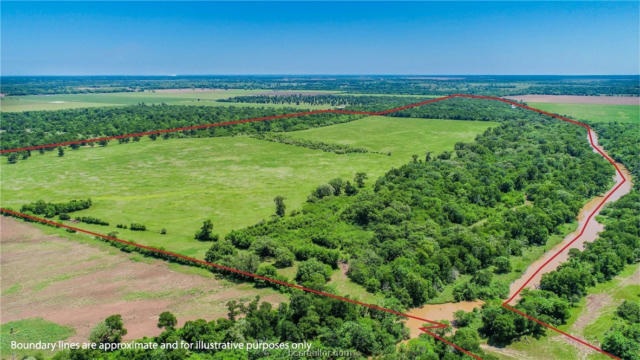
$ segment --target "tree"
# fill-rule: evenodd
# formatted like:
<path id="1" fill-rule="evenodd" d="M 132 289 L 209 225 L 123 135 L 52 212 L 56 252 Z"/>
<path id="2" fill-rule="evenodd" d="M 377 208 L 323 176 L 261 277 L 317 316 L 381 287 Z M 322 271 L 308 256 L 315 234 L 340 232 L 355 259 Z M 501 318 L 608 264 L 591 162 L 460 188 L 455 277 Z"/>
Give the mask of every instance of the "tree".
<path id="1" fill-rule="evenodd" d="M 60 157 L 64 156 L 64 151 L 62 147 L 58 147 L 58 156 Z"/>
<path id="2" fill-rule="evenodd" d="M 314 193 L 315 197 L 319 199 L 321 199 L 327 196 L 333 195 L 335 191 L 333 187 L 328 184 L 324 184 L 317 187 Z"/>
<path id="3" fill-rule="evenodd" d="M 617 308 L 617 315 L 628 321 L 632 323 L 640 323 L 640 303 L 626 300 Z"/>
<path id="4" fill-rule="evenodd" d="M 627 338 L 621 331 L 611 331 L 606 335 L 602 344 L 602 349 L 607 352 L 616 355 L 625 360 L 640 360 L 640 343 L 633 340 L 635 339 Z"/>
<path id="5" fill-rule="evenodd" d="M 492 273 L 487 270 L 480 270 L 475 273 L 470 281 L 478 285 L 483 286 L 488 286 L 492 283 L 491 282 L 493 276 Z"/>
<path id="6" fill-rule="evenodd" d="M 427 152 L 425 158 L 425 162 L 427 162 L 431 161 L 431 152 Z"/>
<path id="7" fill-rule="evenodd" d="M 174 329 L 177 323 L 177 320 L 175 316 L 170 312 L 164 312 L 160 314 L 159 319 L 157 324 L 158 328 L 164 328 L 165 330 Z"/>
<path id="8" fill-rule="evenodd" d="M 354 181 L 356 183 L 357 187 L 361 188 L 364 187 L 364 182 L 367 178 L 367 174 L 363 172 L 359 172 L 355 174 Z"/>
<path id="9" fill-rule="evenodd" d="M 511 271 L 511 264 L 509 258 L 503 256 L 499 256 L 501 257 L 497 257 L 494 261 L 494 265 L 496 266 L 495 272 L 498 273 L 507 273 Z"/>
<path id="10" fill-rule="evenodd" d="M 275 259 L 274 266 L 281 268 L 288 267 L 292 265 L 294 260 L 294 254 L 286 248 L 284 247 L 280 247 L 275 250 Z"/>
<path id="11" fill-rule="evenodd" d="M 311 259 L 300 263 L 297 272 L 296 276 L 296 280 L 302 283 L 309 281 L 314 281 L 317 276 L 318 276 L 325 282 L 329 280 L 331 271 L 330 267 L 327 265 L 322 263 L 315 259 Z"/>
<path id="12" fill-rule="evenodd" d="M 351 196 L 355 195 L 358 191 L 357 188 L 352 185 L 350 181 L 347 181 L 344 189 L 346 195 Z"/>
<path id="13" fill-rule="evenodd" d="M 213 227 L 211 220 L 205 220 L 202 226 L 199 231 L 195 234 L 194 238 L 197 240 L 202 241 L 217 241 L 219 236 L 217 234 L 213 235 L 212 233 Z"/>
<path id="14" fill-rule="evenodd" d="M 228 255 L 234 255 L 237 251 L 235 247 L 227 240 L 219 241 L 212 244 L 212 245 L 205 255 L 205 260 L 212 263 L 217 261 Z"/>
<path id="15" fill-rule="evenodd" d="M 274 200 L 276 207 L 276 215 L 280 217 L 284 217 L 285 216 L 286 206 L 284 202 L 285 198 L 279 195 L 274 198 Z"/>
<path id="16" fill-rule="evenodd" d="M 117 314 L 108 317 L 102 322 L 97 325 L 92 331 L 89 339 L 92 342 L 100 344 L 115 343 L 119 343 L 122 341 L 122 337 L 128 333 L 124 326 L 121 315 Z"/>
<path id="17" fill-rule="evenodd" d="M 335 196 L 339 196 L 341 193 L 343 185 L 343 180 L 340 178 L 336 178 L 329 181 L 329 185 L 330 185 L 333 187 Z"/>
<path id="18" fill-rule="evenodd" d="M 505 345 L 511 343 L 518 335 L 515 324 L 514 314 L 494 305 L 492 305 L 482 310 L 482 318 L 483 326 L 478 329 L 481 334 L 489 339 L 489 344 L 494 345 Z"/>
<path id="19" fill-rule="evenodd" d="M 464 349 L 473 353 L 478 353 L 480 349 L 480 340 L 477 332 L 470 328 L 462 328 L 457 330 L 453 338 L 453 342 Z"/>

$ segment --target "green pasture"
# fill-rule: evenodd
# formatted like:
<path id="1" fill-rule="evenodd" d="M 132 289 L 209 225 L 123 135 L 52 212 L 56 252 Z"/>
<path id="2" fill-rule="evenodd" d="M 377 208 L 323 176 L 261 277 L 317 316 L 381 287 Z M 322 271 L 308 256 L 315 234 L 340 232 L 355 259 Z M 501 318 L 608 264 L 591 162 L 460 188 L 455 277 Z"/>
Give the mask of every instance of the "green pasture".
<path id="1" fill-rule="evenodd" d="M 439 152 L 452 149 L 456 141 L 472 141 L 477 135 L 496 123 L 491 122 L 423 119 L 419 118 L 384 117 L 377 116 L 327 127 L 316 128 L 288 133 L 293 138 L 301 138 L 360 147 L 385 154 L 390 152 L 392 157 L 398 157 L 408 162 L 413 154 L 417 154 L 422 158 L 426 151 Z M 452 140 L 455 138 L 463 140 Z"/>
<path id="2" fill-rule="evenodd" d="M 591 122 L 627 122 L 640 124 L 640 106 L 632 105 L 613 105 L 591 104 L 550 103 L 530 103 L 529 106 L 546 111 L 572 117 L 576 119 Z"/>
<path id="3" fill-rule="evenodd" d="M 34 318 L 8 322 L 0 325 L 0 355 L 4 358 L 13 358 L 13 355 L 20 356 L 15 358 L 21 358 L 26 355 L 35 355 L 39 353 L 46 354 L 53 354 L 49 351 L 27 350 L 18 350 L 12 351 L 10 345 L 12 341 L 19 343 L 36 343 L 40 341 L 44 343 L 52 343 L 57 341 L 66 339 L 76 332 L 72 328 L 60 325 L 40 318 Z"/>
<path id="4" fill-rule="evenodd" d="M 54 110 L 91 107 L 135 105 L 139 103 L 152 104 L 186 105 L 235 106 L 295 107 L 304 108 L 323 108 L 322 106 L 298 105 L 292 104 L 288 105 L 276 104 L 254 104 L 219 102 L 219 100 L 237 96 L 244 96 L 268 93 L 268 90 L 246 90 L 233 89 L 229 90 L 219 90 L 176 92 L 151 91 L 135 92 L 101 93 L 79 94 L 35 95 L 21 96 L 9 96 L 0 98 L 0 109 L 4 112 L 13 112 L 47 110 Z"/>
<path id="5" fill-rule="evenodd" d="M 439 152 L 453 147 L 456 142 L 469 141 L 494 123 L 377 117 L 358 120 L 350 123 L 292 133 L 287 136 L 309 137 L 327 142 L 350 142 L 379 151 L 391 151 L 391 156 L 372 153 L 335 154 L 245 137 L 195 138 L 160 140 L 152 141 L 146 138 L 138 143 L 119 144 L 112 142 L 106 147 L 67 149 L 63 157 L 58 157 L 56 150 L 40 154 L 34 152 L 30 159 L 9 165 L 4 157 L 0 169 L 2 176 L 2 207 L 10 207 L 18 210 L 22 204 L 38 200 L 59 202 L 90 197 L 94 203 L 92 208 L 71 214 L 75 216 L 93 216 L 109 222 L 109 226 L 82 224 L 75 225 L 105 234 L 116 230 L 120 238 L 202 258 L 210 244 L 197 241 L 192 237 L 205 219 L 212 219 L 215 231 L 221 234 L 256 223 L 274 213 L 273 197 L 284 195 L 288 211 L 299 207 L 315 187 L 335 177 L 350 179 L 357 172 L 367 172 L 372 180 L 395 166 L 408 162 L 412 153 L 422 155 L 427 151 Z M 128 224 L 133 222 L 145 224 L 148 231 L 130 231 L 116 228 L 116 224 Z M 166 236 L 159 233 L 164 227 L 167 231 Z"/>

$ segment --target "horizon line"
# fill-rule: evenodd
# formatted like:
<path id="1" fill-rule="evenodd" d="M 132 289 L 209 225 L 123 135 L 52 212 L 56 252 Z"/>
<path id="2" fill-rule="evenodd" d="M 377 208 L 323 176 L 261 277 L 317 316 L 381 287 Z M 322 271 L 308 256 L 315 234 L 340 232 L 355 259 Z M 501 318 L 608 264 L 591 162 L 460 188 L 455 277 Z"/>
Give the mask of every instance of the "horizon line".
<path id="1" fill-rule="evenodd" d="M 223 77 L 232 76 L 301 76 L 305 77 L 314 76 L 338 76 L 342 77 L 353 76 L 422 76 L 437 77 L 460 76 L 557 76 L 574 77 L 597 76 L 640 76 L 640 73 L 634 74 L 515 74 L 483 74 L 479 73 L 467 74 L 456 74 L 452 73 L 448 74 L 430 74 L 408 73 L 310 73 L 242 73 L 214 74 L 216 73 L 188 74 L 183 74 L 8 74 L 0 74 L 0 77 L 99 77 L 97 76 L 108 77 L 124 76 L 131 77 L 135 76 L 142 77 L 175 77 L 198 76 L 219 76 Z"/>

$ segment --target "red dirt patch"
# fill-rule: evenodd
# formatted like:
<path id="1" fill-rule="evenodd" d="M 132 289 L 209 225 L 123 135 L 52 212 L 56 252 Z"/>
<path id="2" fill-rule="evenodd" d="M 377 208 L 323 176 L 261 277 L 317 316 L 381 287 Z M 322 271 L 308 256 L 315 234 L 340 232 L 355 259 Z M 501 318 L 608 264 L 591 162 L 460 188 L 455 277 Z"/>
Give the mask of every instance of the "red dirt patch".
<path id="1" fill-rule="evenodd" d="M 620 105 L 640 105 L 640 97 L 626 96 L 581 96 L 559 95 L 522 95 L 520 96 L 510 96 L 505 98 L 519 101 L 547 103 L 563 103 L 586 104 Z"/>
<path id="2" fill-rule="evenodd" d="M 138 255 L 125 254 L 105 246 L 95 246 L 51 235 L 47 235 L 35 226 L 2 216 L 0 220 L 0 263 L 2 291 L 0 317 L 2 323 L 23 319 L 38 317 L 75 328 L 77 333 L 68 341 L 86 341 L 92 328 L 109 315 L 121 314 L 128 332 L 126 339 L 133 339 L 160 334 L 156 325 L 158 316 L 162 311 L 172 311 L 178 318 L 181 325 L 188 320 L 203 318 L 209 320 L 226 316 L 226 302 L 233 299 L 247 302 L 259 293 L 263 300 L 276 304 L 286 300 L 284 296 L 269 289 L 257 290 L 246 284 L 235 284 L 203 275 L 189 274 L 171 270 L 167 262 L 146 259 L 142 262 L 134 262 L 131 258 Z M 19 285 L 20 291 L 5 292 L 13 285 Z"/>

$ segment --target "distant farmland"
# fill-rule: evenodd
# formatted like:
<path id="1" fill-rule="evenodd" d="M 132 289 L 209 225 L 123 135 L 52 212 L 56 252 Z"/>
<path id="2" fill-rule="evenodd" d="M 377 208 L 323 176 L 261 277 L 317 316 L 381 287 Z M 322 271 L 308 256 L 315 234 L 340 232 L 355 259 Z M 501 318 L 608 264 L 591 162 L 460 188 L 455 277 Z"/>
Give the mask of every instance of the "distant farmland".
<path id="1" fill-rule="evenodd" d="M 591 122 L 611 122 L 615 121 L 619 122 L 640 123 L 640 106 L 634 105 L 614 105 L 592 104 L 555 103 L 529 103 L 530 106 L 546 111 L 570 116 L 579 120 L 585 120 Z"/>
<path id="2" fill-rule="evenodd" d="M 230 97 L 272 93 L 267 90 L 220 90 L 209 89 L 200 91 L 188 89 L 168 89 L 155 91 L 104 93 L 39 95 L 15 96 L 7 96 L 0 98 L 0 107 L 3 112 L 11 112 L 66 109 L 75 108 L 135 105 L 139 103 L 151 104 L 188 105 L 208 105 L 212 106 L 221 105 L 228 106 L 230 103 L 220 103 L 216 101 Z M 321 108 L 308 105 L 301 105 L 300 108 Z M 259 104 L 259 106 L 272 107 L 268 104 Z M 241 106 L 251 106 L 250 102 Z M 297 94 L 305 91 L 296 91 Z M 287 106 L 297 106 L 293 104 Z"/>

